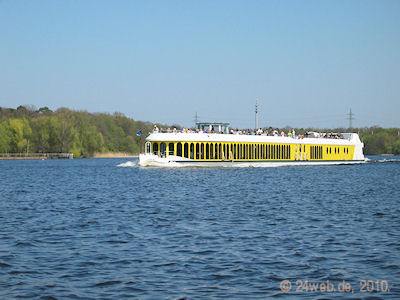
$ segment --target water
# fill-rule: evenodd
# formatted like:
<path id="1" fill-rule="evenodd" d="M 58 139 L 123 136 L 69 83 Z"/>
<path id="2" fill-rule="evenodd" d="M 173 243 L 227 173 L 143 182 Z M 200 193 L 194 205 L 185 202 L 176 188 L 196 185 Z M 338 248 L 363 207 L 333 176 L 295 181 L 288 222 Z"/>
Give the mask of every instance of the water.
<path id="1" fill-rule="evenodd" d="M 400 295 L 400 158 L 372 157 L 373 162 L 361 165 L 264 168 L 237 168 L 143 169 L 124 159 L 38 160 L 0 161 L 0 298 L 73 299 L 224 299 L 312 298 L 339 299 L 347 298 L 398 299 Z M 311 283 L 325 284 L 329 290 L 307 291 Z M 290 280 L 290 292 L 282 292 L 281 287 L 282 280 Z M 351 292 L 338 291 L 340 285 L 351 284 Z"/>

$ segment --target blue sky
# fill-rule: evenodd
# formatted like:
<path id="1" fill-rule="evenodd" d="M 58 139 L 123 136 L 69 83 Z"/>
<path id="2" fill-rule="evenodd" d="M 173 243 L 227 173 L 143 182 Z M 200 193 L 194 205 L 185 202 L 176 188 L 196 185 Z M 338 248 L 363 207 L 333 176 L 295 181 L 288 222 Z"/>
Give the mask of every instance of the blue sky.
<path id="1" fill-rule="evenodd" d="M 122 112 L 127 116 L 139 120 L 192 126 L 196 111 L 201 121 L 217 121 L 230 122 L 233 127 L 254 127 L 254 107 L 257 97 L 259 104 L 259 125 L 264 126 L 329 127 L 348 126 L 346 115 L 351 107 L 356 116 L 352 126 L 365 126 L 400 127 L 400 1 L 379 0 L 375 1 L 183 1 L 44 1 L 0 0 L 0 107 L 13 107 L 26 104 L 56 109 L 62 106 L 92 112 Z"/>

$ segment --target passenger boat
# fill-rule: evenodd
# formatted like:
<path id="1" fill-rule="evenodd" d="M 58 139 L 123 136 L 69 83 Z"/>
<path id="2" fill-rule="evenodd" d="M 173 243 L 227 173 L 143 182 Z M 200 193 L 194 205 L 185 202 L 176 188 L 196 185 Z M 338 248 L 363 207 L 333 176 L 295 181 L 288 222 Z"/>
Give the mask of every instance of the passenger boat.
<path id="1" fill-rule="evenodd" d="M 228 123 L 199 123 L 196 131 L 186 129 L 182 131 L 172 130 L 161 132 L 157 128 L 146 138 L 145 153 L 139 155 L 139 166 L 146 166 L 166 167 L 193 166 L 207 167 L 214 166 L 231 166 L 235 167 L 262 166 L 309 165 L 348 164 L 363 163 L 365 159 L 363 153 L 363 145 L 357 133 L 333 133 L 320 135 L 315 133 L 305 136 L 272 136 L 265 134 L 245 134 L 229 130 Z"/>

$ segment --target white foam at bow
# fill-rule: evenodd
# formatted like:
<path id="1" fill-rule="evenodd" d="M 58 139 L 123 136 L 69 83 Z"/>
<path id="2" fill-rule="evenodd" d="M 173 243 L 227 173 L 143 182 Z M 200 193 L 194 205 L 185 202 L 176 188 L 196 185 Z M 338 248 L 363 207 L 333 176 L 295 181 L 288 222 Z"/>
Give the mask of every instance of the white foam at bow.
<path id="1" fill-rule="evenodd" d="M 128 162 L 122 163 L 116 166 L 119 167 L 135 167 L 137 166 L 137 162 L 129 161 Z"/>

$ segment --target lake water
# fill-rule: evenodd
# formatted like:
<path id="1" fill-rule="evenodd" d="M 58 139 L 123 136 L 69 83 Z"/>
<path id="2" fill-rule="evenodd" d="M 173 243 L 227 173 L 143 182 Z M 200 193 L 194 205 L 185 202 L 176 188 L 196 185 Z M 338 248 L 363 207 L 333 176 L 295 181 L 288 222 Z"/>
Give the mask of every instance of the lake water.
<path id="1" fill-rule="evenodd" d="M 400 299 L 400 158 L 372 157 L 373 162 L 361 165 L 325 166 L 305 166 L 270 168 L 211 168 L 145 169 L 136 166 L 137 160 L 129 163 L 127 159 L 100 159 L 0 161 L 0 298 L 77 299 L 258 299 L 280 298 L 329 299 L 335 298 Z"/>

